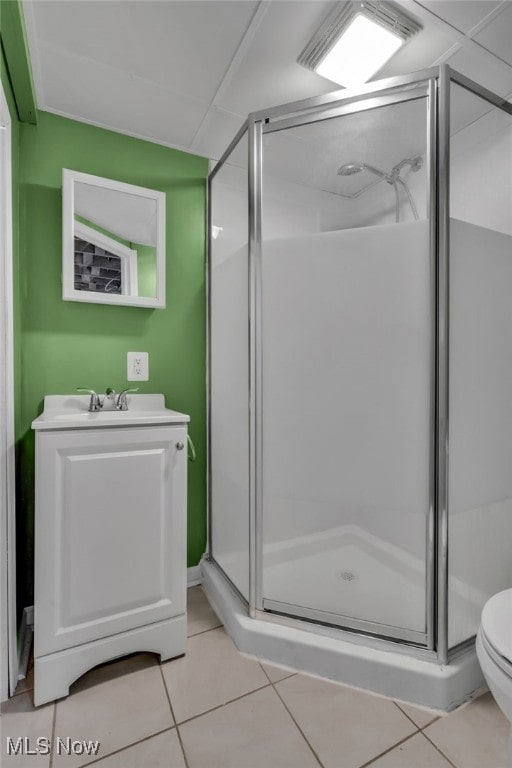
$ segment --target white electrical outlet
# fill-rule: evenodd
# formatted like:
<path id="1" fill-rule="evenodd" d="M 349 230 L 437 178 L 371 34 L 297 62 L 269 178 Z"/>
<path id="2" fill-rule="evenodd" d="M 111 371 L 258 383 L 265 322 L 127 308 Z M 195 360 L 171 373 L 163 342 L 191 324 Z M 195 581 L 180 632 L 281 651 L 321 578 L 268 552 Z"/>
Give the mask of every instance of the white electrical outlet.
<path id="1" fill-rule="evenodd" d="M 127 381 L 149 381 L 149 371 L 148 352 L 127 352 Z"/>

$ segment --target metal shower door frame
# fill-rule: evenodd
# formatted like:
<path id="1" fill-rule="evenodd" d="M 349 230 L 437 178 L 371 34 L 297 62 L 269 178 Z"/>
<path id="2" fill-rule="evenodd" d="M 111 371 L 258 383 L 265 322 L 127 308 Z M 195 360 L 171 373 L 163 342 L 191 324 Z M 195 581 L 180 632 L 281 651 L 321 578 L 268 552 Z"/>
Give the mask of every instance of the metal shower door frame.
<path id="1" fill-rule="evenodd" d="M 450 161 L 451 121 L 451 84 L 454 83 L 508 114 L 512 116 L 512 103 L 451 68 L 446 63 L 439 67 L 437 82 L 438 95 L 437 146 L 438 157 L 437 170 L 437 259 L 436 263 L 437 307 L 436 401 L 437 407 L 436 430 L 436 538 L 437 544 L 435 626 L 435 650 L 438 663 L 445 664 L 462 650 L 474 645 L 474 636 L 453 647 L 448 646 L 449 606 L 449 435 L 450 418 L 449 412 L 450 358 Z"/>
<path id="2" fill-rule="evenodd" d="M 356 93 L 345 90 L 317 98 L 251 114 L 248 121 L 249 167 L 249 274 L 250 320 L 249 343 L 250 365 L 250 450 L 249 552 L 250 556 L 249 585 L 249 615 L 254 618 L 262 611 L 269 610 L 296 618 L 330 624 L 351 631 L 363 632 L 393 641 L 405 642 L 433 652 L 435 644 L 436 525 L 435 521 L 436 507 L 435 480 L 436 472 L 436 364 L 436 291 L 437 215 L 437 84 L 438 69 L 420 72 L 404 78 L 392 78 L 362 89 Z M 429 504 L 426 525 L 425 632 L 421 632 L 279 603 L 263 597 L 263 473 L 261 290 L 263 135 L 270 133 L 420 98 L 426 99 L 427 158 L 430 230 L 429 234 L 431 330 L 431 342 L 429 354 L 430 384 Z"/>

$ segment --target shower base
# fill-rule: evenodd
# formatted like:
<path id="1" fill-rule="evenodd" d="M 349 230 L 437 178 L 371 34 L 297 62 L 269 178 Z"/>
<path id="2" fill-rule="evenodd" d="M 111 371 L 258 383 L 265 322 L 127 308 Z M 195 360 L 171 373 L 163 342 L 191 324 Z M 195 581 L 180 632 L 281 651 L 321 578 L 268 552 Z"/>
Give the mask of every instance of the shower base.
<path id="1" fill-rule="evenodd" d="M 390 542 L 385 541 L 359 526 L 350 524 L 278 541 L 264 543 L 263 556 L 263 589 L 264 607 L 270 610 L 307 617 L 314 611 L 326 613 L 324 621 L 354 628 L 349 620 L 361 622 L 355 628 L 364 630 L 363 622 L 368 622 L 367 631 L 399 638 L 404 634 L 410 642 L 420 645 L 424 640 L 426 618 L 425 614 L 426 572 L 424 559 Z M 464 626 L 464 617 L 479 615 L 487 597 L 452 575 L 451 580 L 451 615 L 456 626 Z M 247 554 L 242 551 L 223 552 L 219 564 L 233 582 L 247 595 Z M 339 618 L 335 621 L 329 621 L 329 616 Z"/>
<path id="2" fill-rule="evenodd" d="M 249 618 L 245 604 L 216 565 L 204 559 L 201 564 L 203 587 L 207 596 L 239 650 L 264 661 L 308 673 L 407 702 L 449 712 L 468 699 L 486 689 L 473 644 L 453 657 L 447 665 L 439 665 L 429 653 L 406 645 L 381 640 L 363 635 L 257 611 L 257 618 Z"/>

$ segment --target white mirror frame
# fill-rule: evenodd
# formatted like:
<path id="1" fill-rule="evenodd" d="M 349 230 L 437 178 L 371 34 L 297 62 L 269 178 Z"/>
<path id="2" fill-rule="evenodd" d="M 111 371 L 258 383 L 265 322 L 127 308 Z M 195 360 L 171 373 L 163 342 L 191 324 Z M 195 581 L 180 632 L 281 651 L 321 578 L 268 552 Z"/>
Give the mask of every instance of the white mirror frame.
<path id="1" fill-rule="evenodd" d="M 166 252 L 165 225 L 165 205 L 166 195 L 162 192 L 63 168 L 63 230 L 63 257 L 62 272 L 63 300 L 150 308 L 165 308 L 165 274 Z M 87 184 L 155 200 L 157 205 L 157 244 L 156 249 L 157 297 L 143 297 L 136 295 L 99 293 L 76 290 L 74 286 L 74 235 L 75 231 L 74 208 L 74 187 L 76 181 Z M 136 278 L 131 280 L 132 286 L 136 282 Z"/>

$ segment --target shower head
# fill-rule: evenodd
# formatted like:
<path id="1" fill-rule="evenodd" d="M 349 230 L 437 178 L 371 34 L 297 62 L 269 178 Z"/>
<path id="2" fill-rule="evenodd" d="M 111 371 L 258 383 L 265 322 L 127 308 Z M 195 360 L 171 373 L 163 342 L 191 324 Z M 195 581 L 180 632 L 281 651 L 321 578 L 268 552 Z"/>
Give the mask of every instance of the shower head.
<path id="1" fill-rule="evenodd" d="M 370 172 L 384 179 L 388 179 L 388 175 L 383 171 L 368 164 L 356 162 L 352 161 L 343 165 L 338 169 L 337 174 L 341 176 L 347 176 L 354 175 L 365 170 Z"/>
<path id="2" fill-rule="evenodd" d="M 343 176 L 348 176 L 356 174 L 360 172 L 365 169 L 365 165 L 360 163 L 351 162 L 343 165 L 338 169 L 337 174 Z"/>

